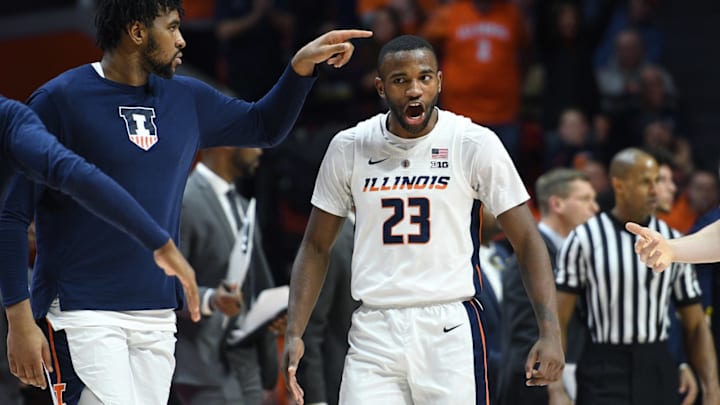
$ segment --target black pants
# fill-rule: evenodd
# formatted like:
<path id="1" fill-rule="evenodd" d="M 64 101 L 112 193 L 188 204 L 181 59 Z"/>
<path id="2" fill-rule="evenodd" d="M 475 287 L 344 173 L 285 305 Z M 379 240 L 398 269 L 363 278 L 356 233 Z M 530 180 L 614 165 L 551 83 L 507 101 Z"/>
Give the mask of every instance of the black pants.
<path id="1" fill-rule="evenodd" d="M 649 344 L 623 345 L 595 344 L 588 342 L 578 364 L 577 374 L 578 394 L 576 405 L 675 405 L 680 404 L 680 397 L 678 393 L 678 375 L 677 366 L 669 352 L 667 342 L 661 342 Z"/>
<path id="2" fill-rule="evenodd" d="M 499 405 L 548 405 L 548 396 L 547 387 L 539 387 L 537 386 L 529 387 L 525 385 L 526 378 L 524 370 L 517 372 L 511 371 L 503 373 L 499 397 Z"/>

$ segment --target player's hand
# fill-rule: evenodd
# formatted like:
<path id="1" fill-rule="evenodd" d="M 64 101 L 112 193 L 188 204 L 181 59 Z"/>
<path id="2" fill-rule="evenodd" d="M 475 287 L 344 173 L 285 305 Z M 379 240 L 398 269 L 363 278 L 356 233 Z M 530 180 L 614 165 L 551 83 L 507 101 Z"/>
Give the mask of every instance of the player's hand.
<path id="1" fill-rule="evenodd" d="M 316 64 L 325 62 L 337 68 L 341 67 L 349 61 L 354 51 L 354 45 L 348 40 L 356 38 L 366 38 L 372 36 L 372 32 L 364 30 L 334 30 L 324 34 L 302 47 L 294 56 L 291 63 L 294 70 L 299 76 L 310 76 L 313 72 Z"/>
<path id="2" fill-rule="evenodd" d="M 678 392 L 685 395 L 681 404 L 682 405 L 690 405 L 694 404 L 698 394 L 698 387 L 696 379 L 692 370 L 687 364 L 681 364 L 678 370 L 679 378 L 679 387 Z"/>
<path id="3" fill-rule="evenodd" d="M 47 340 L 41 330 L 34 321 L 30 307 L 29 300 L 25 300 L 10 306 L 6 310 L 8 321 L 7 352 L 8 360 L 11 373 L 23 383 L 44 389 L 48 386 L 43 368 L 43 362 L 47 367 L 52 372 L 52 362 Z"/>
<path id="4" fill-rule="evenodd" d="M 169 276 L 176 276 L 182 284 L 185 294 L 187 302 L 187 307 L 194 322 L 198 322 L 201 318 L 199 306 L 199 296 L 195 273 L 193 269 L 176 246 L 172 239 L 169 239 L 167 243 L 153 252 L 155 263 Z"/>
<path id="5" fill-rule="evenodd" d="M 658 232 L 629 221 L 625 226 L 628 231 L 638 236 L 635 246 L 635 251 L 646 265 L 651 268 L 656 272 L 660 272 L 666 269 L 672 263 L 674 255 L 672 250 L 666 239 Z"/>
<path id="6" fill-rule="evenodd" d="M 541 336 L 533 346 L 528 355 L 525 366 L 527 386 L 544 386 L 559 380 L 561 377 L 565 362 L 562 347 L 559 336 Z"/>
<path id="7" fill-rule="evenodd" d="M 212 306 L 228 317 L 232 317 L 239 314 L 243 306 L 243 295 L 238 285 L 236 284 L 229 284 L 224 282 L 214 290 L 211 298 Z"/>
<path id="8" fill-rule="evenodd" d="M 304 405 L 304 392 L 297 381 L 296 374 L 299 363 L 304 353 L 304 343 L 302 339 L 298 337 L 286 337 L 284 343 L 283 368 L 286 384 L 286 388 L 298 405 Z"/>

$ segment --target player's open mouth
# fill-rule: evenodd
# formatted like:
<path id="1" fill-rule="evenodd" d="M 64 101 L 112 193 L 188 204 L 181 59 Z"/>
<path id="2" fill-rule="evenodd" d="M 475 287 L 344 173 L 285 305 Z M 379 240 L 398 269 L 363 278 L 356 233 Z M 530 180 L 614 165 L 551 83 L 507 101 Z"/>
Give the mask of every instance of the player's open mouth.
<path id="1" fill-rule="evenodd" d="M 404 113 L 406 122 L 411 125 L 418 125 L 422 123 L 425 117 L 425 108 L 423 104 L 419 102 L 410 102 L 406 107 Z"/>

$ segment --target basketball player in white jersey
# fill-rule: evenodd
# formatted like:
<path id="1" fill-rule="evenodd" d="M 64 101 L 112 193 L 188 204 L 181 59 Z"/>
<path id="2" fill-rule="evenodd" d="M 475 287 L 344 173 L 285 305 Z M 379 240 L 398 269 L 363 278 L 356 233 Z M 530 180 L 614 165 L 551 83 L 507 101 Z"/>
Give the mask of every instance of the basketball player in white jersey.
<path id="1" fill-rule="evenodd" d="M 356 209 L 355 248 L 352 261 L 352 296 L 363 303 L 353 316 L 340 394 L 340 404 L 489 404 L 483 329 L 498 325 L 482 325 L 482 303 L 475 298 L 481 286 L 478 262 L 478 229 L 471 229 L 471 213 L 474 200 L 480 200 L 498 218 L 522 265 L 524 282 L 536 314 L 540 337 L 527 356 L 526 385 L 545 385 L 558 379 L 564 366 L 555 301 L 555 288 L 547 251 L 526 203 L 529 197 L 510 157 L 495 134 L 465 118 L 436 108 L 442 77 L 434 51 L 427 41 L 415 36 L 401 36 L 387 43 L 379 53 L 377 91 L 391 109 L 336 135 L 328 148 L 318 176 L 312 200 L 313 208 L 301 247 L 293 265 L 285 353 L 285 370 L 289 389 L 297 402 L 303 404 L 303 392 L 294 375 L 304 349 L 302 336 L 325 276 L 329 252 L 349 210 Z"/>

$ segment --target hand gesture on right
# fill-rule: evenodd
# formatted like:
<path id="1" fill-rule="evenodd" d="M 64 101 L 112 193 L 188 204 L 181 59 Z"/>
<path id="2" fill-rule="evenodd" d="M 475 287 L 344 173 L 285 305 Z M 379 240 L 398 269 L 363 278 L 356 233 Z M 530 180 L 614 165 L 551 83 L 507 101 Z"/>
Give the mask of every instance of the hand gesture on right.
<path id="1" fill-rule="evenodd" d="M 632 222 L 628 222 L 625 227 L 630 232 L 638 236 L 635 246 L 635 252 L 640 256 L 641 260 L 656 272 L 661 272 L 667 268 L 673 261 L 674 253 L 667 241 L 660 233 Z"/>

